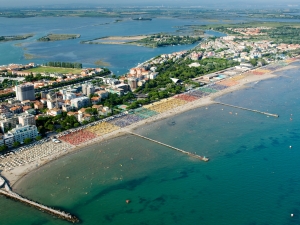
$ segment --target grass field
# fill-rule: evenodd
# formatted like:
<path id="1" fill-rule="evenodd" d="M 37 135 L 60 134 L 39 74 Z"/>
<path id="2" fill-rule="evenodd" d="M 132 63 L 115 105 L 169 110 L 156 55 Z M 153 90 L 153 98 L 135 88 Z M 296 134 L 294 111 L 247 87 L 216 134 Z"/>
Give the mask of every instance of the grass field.
<path id="1" fill-rule="evenodd" d="M 42 67 L 32 68 L 27 70 L 23 70 L 26 72 L 39 73 L 60 73 L 65 74 L 70 73 L 75 74 L 79 74 L 81 73 L 81 69 L 66 68 L 54 67 L 46 67 L 40 66 Z"/>
<path id="2" fill-rule="evenodd" d="M 40 41 L 58 41 L 71 39 L 75 39 L 80 37 L 80 35 L 78 34 L 49 34 L 46 36 L 42 37 L 37 40 Z"/>
<path id="3" fill-rule="evenodd" d="M 296 27 L 300 26 L 298 24 L 294 24 L 292 25 L 288 23 L 284 22 L 258 22 L 254 21 L 254 22 L 241 23 L 231 24 L 216 24 L 202 25 L 201 24 L 202 28 L 208 29 L 206 28 L 214 28 L 223 26 L 225 28 L 229 27 L 230 28 L 245 28 L 256 27 L 260 27 L 264 26 L 265 27 L 269 27 L 274 28 L 286 25 L 291 25 L 292 27 Z"/>

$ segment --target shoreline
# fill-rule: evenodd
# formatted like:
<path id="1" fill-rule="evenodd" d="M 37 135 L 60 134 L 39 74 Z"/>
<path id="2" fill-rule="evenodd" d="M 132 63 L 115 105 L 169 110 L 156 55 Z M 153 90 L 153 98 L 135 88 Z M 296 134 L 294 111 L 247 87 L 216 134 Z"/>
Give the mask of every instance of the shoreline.
<path id="1" fill-rule="evenodd" d="M 215 99 L 226 94 L 246 88 L 247 88 L 247 84 L 259 81 L 278 77 L 279 76 L 272 73 L 276 72 L 291 69 L 298 66 L 288 65 L 273 72 L 262 75 L 248 75 L 243 78 L 239 80 L 239 84 L 209 95 L 194 101 L 185 104 L 156 115 L 152 117 L 148 118 L 132 124 L 126 127 L 120 128 L 110 133 L 103 135 L 77 146 L 73 146 L 65 151 L 56 153 L 52 155 L 44 157 L 42 160 L 36 160 L 28 164 L 21 166 L 15 168 L 9 171 L 2 171 L 2 175 L 8 180 L 11 187 L 17 188 L 22 181 L 24 177 L 28 176 L 31 172 L 36 171 L 40 169 L 44 166 L 60 158 L 74 154 L 81 151 L 85 150 L 85 148 L 96 144 L 103 141 L 111 140 L 118 137 L 123 136 L 130 133 L 127 131 L 133 131 L 142 126 L 152 122 L 160 121 L 173 116 L 198 108 L 214 104 L 215 103 Z"/>

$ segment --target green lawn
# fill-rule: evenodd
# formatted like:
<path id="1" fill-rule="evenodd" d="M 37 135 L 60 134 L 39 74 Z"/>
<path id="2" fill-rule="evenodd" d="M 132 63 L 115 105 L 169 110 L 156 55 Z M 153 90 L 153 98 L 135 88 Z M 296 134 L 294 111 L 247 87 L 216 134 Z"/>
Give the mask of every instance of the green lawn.
<path id="1" fill-rule="evenodd" d="M 253 22 L 242 23 L 228 24 L 217 24 L 201 25 L 202 27 L 206 29 L 209 28 L 215 28 L 222 27 L 222 26 L 226 28 L 242 28 L 259 27 L 269 27 L 274 28 L 282 26 L 288 25 L 292 27 L 299 27 L 299 25 L 297 24 L 293 24 L 285 22 L 259 22 L 261 21 L 257 22 L 255 21 Z"/>
<path id="2" fill-rule="evenodd" d="M 46 73 L 44 72 L 53 73 L 60 73 L 64 74 L 68 73 L 79 74 L 81 73 L 81 69 L 64 68 L 56 67 L 44 67 L 40 66 L 42 67 L 32 68 L 27 70 L 23 70 L 27 72 L 38 73 Z"/>

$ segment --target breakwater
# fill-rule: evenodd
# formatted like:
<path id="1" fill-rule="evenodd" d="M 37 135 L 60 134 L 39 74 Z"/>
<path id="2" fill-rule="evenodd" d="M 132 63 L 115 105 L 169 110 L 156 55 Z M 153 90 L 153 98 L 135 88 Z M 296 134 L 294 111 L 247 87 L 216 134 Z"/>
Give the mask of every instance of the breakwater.
<path id="1" fill-rule="evenodd" d="M 191 157 L 199 159 L 205 162 L 209 161 L 209 158 L 208 158 L 204 156 L 203 157 L 193 153 L 188 152 L 178 148 L 172 146 L 155 140 L 132 132 L 127 132 L 131 134 L 142 138 L 153 142 L 164 146 L 180 152 L 186 154 Z"/>
<path id="2" fill-rule="evenodd" d="M 279 115 L 278 114 L 274 114 L 270 113 L 257 110 L 250 109 L 238 106 L 236 106 L 224 103 L 219 102 L 215 102 L 215 104 L 218 104 L 231 107 L 240 109 L 253 112 L 263 114 L 269 116 L 275 117 L 279 117 Z"/>
<path id="3" fill-rule="evenodd" d="M 36 208 L 47 213 L 55 216 L 62 219 L 66 220 L 70 222 L 75 223 L 79 222 L 79 219 L 73 215 L 70 214 L 66 212 L 51 208 L 39 203 L 33 201 L 23 197 L 16 193 L 12 191 L 8 184 L 7 183 L 4 179 L 4 178 L 0 176 L 0 187 L 4 185 L 5 189 L 5 190 L 0 189 L 0 194 L 17 201 L 24 203 L 28 205 Z"/>

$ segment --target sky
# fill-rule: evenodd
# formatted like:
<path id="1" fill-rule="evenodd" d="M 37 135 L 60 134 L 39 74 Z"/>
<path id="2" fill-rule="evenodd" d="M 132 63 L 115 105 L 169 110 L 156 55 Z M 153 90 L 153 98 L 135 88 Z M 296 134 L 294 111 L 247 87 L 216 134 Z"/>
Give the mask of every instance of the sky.
<path id="1" fill-rule="evenodd" d="M 272 5 L 279 4 L 284 5 L 295 4 L 300 5 L 300 1 L 298 0 L 237 0 L 215 0 L 211 1 L 203 0 L 108 0 L 49 0 L 0 0 L 0 7 L 21 7 L 46 6 L 58 4 L 60 5 L 64 4 L 69 5 L 67 4 L 74 5 L 87 5 L 91 4 L 99 6 L 119 6 L 138 5 L 161 6 L 161 5 L 168 6 L 173 6 L 177 5 L 184 6 L 209 6 L 209 4 L 214 5 L 218 5 L 235 4 L 268 5 L 268 4 Z"/>

